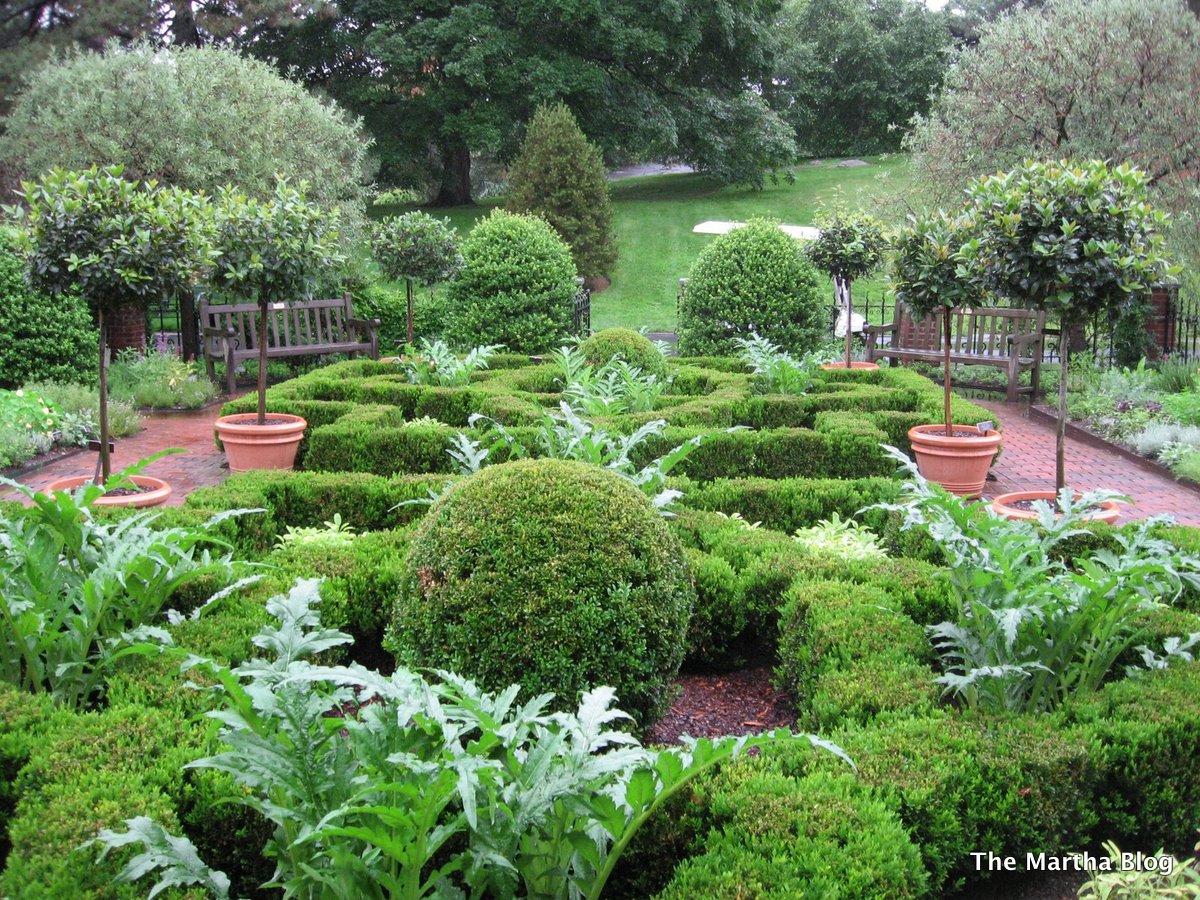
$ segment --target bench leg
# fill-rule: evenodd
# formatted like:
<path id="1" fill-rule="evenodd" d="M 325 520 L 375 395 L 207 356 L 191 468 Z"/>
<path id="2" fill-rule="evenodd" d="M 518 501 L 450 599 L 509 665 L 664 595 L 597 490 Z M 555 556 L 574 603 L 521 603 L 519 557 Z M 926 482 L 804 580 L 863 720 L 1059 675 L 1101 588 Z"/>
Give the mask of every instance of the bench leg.
<path id="1" fill-rule="evenodd" d="M 227 388 L 228 394 L 232 397 L 236 390 L 236 380 L 235 365 L 232 346 L 227 338 L 224 342 L 224 350 L 226 369 Z"/>
<path id="2" fill-rule="evenodd" d="M 1036 400 L 1040 391 L 1040 374 L 1041 350 L 1040 346 L 1035 348 L 1037 353 L 1031 371 L 1031 384 L 1032 388 L 1031 395 L 1031 400 Z"/>
<path id="3" fill-rule="evenodd" d="M 1019 391 L 1019 374 L 1020 370 L 1017 358 L 1015 356 L 1010 358 L 1008 368 L 1008 381 L 1006 398 L 1007 402 L 1017 402 Z"/>

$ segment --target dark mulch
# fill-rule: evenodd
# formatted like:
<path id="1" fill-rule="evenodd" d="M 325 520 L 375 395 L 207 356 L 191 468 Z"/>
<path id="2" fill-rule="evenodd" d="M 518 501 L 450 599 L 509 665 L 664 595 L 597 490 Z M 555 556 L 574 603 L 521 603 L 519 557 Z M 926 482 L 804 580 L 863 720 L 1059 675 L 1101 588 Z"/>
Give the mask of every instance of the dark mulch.
<path id="1" fill-rule="evenodd" d="M 681 736 L 712 737 L 758 733 L 780 727 L 795 726 L 796 718 L 789 696 L 772 685 L 770 665 L 763 665 L 731 673 L 682 673 L 675 683 L 680 693 L 667 714 L 651 727 L 646 736 L 647 743 L 663 744 L 678 743 Z"/>

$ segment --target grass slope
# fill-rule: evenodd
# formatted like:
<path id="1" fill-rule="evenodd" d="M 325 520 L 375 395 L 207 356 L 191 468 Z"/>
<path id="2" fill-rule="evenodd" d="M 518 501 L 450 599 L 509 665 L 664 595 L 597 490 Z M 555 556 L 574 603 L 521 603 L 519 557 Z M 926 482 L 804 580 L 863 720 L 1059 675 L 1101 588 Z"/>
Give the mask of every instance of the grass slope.
<path id="1" fill-rule="evenodd" d="M 831 161 L 796 166 L 794 183 L 769 184 L 761 191 L 723 185 L 711 177 L 695 174 L 647 176 L 613 182 L 614 223 L 619 252 L 610 288 L 592 296 L 592 325 L 595 330 L 617 326 L 672 331 L 676 325 L 675 306 L 680 277 L 685 277 L 697 255 L 714 237 L 692 233 L 692 227 L 705 220 L 743 221 L 753 217 L 772 217 L 789 224 L 811 224 L 819 204 L 831 202 L 839 188 L 850 206 L 860 206 L 882 216 L 876 197 L 900 191 L 908 182 L 908 159 L 900 155 L 883 158 L 869 158 L 871 166 L 844 168 Z M 473 206 L 428 210 L 436 215 L 447 217 L 463 233 L 500 201 Z M 860 285 L 856 298 L 867 293 L 877 299 L 882 279 Z M 376 207 L 372 215 L 394 214 L 404 210 L 394 207 Z"/>

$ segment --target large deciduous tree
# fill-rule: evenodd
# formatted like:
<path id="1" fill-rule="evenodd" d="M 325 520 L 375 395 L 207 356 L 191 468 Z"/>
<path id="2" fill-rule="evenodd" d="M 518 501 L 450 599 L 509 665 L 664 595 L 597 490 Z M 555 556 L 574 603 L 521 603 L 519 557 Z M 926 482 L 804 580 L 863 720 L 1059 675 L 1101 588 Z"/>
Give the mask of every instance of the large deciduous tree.
<path id="1" fill-rule="evenodd" d="M 745 96 L 768 81 L 772 70 L 769 32 L 781 0 L 624 0 L 618 4 L 591 0 L 458 0 L 436 3 L 418 0 L 341 0 L 342 22 L 328 27 L 336 60 L 312 60 L 306 69 L 313 82 L 336 78 L 364 64 L 374 72 L 374 83 L 349 87 L 353 107 L 374 124 L 405 133 L 407 156 L 424 161 L 432 147 L 440 171 L 435 193 L 442 204 L 471 202 L 471 153 L 484 150 L 507 160 L 516 154 L 523 127 L 539 104 L 563 101 L 573 110 L 585 134 L 603 148 L 684 158 L 729 180 L 760 184 L 763 171 L 791 154 L 786 135 L 782 154 L 774 137 L 780 120 L 765 104 L 748 102 Z M 707 139 L 726 130 L 732 117 L 752 148 L 757 134 L 769 136 L 774 158 L 764 159 Z M 346 45 L 346 35 L 360 37 L 362 56 Z M 719 154 L 735 151 L 736 167 Z"/>
<path id="2" fill-rule="evenodd" d="M 1094 158 L 1131 163 L 1147 173 L 1151 186 L 1166 187 L 1183 178 L 1195 179 L 1200 166 L 1200 25 L 1182 0 L 1056 0 L 1043 7 L 1019 11 L 982 27 L 978 47 L 963 54 L 928 118 L 919 122 L 910 139 L 917 176 L 935 193 L 946 199 L 957 194 L 968 179 L 983 172 L 1014 167 L 1023 159 Z M 1169 206 L 1184 193 L 1173 188 L 1158 191 L 1157 200 Z"/>
<path id="3" fill-rule="evenodd" d="M 776 74 L 769 98 L 793 130 L 800 152 L 816 156 L 875 153 L 899 149 L 903 127 L 915 114 L 928 112 L 931 94 L 940 86 L 948 65 L 951 35 L 945 16 L 914 0 L 787 0 L 775 37 L 779 41 Z"/>

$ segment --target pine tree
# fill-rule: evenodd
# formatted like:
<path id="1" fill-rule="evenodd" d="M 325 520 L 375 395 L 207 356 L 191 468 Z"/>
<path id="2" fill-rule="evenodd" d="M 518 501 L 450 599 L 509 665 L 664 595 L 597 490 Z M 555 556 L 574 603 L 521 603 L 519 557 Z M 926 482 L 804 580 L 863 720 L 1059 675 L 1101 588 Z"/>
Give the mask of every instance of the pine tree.
<path id="1" fill-rule="evenodd" d="M 585 276 L 608 276 L 618 254 L 612 236 L 612 213 L 605 167 L 599 149 L 588 141 L 568 108 L 561 104 L 539 107 L 529 124 L 520 154 L 510 168 L 508 208 L 512 212 L 532 213 L 545 219 L 570 246 L 578 273 Z"/>

